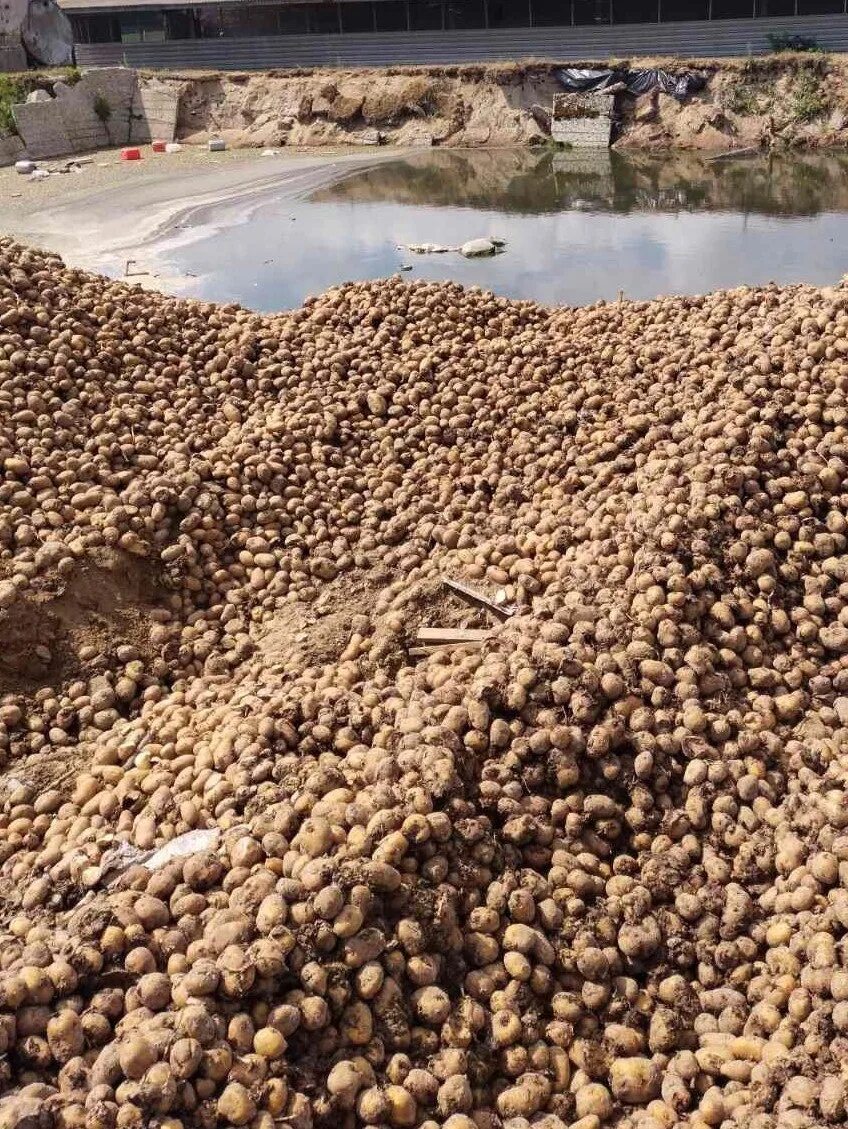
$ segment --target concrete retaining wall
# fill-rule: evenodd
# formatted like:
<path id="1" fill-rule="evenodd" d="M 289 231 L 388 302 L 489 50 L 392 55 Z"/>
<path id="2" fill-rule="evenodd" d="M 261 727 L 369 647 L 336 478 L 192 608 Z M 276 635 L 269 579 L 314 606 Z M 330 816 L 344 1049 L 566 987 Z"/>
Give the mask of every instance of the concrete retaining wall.
<path id="1" fill-rule="evenodd" d="M 148 79 L 143 87 L 136 83 L 133 98 L 130 121 L 130 142 L 138 144 L 148 143 L 154 139 L 173 140 L 175 136 L 178 110 L 178 98 L 174 96 L 173 87 L 155 80 Z"/>
<path id="2" fill-rule="evenodd" d="M 137 75 L 133 70 L 118 67 L 90 69 L 73 87 L 57 80 L 52 98 L 44 91 L 39 91 L 26 103 L 13 106 L 12 113 L 27 156 L 37 160 L 85 152 L 110 145 L 124 145 L 131 141 L 142 143 L 157 137 L 167 141 L 174 138 L 178 106 L 177 94 L 160 82 L 152 84 L 150 91 L 140 91 Z M 4 160 L 4 152 L 0 148 L 0 164 L 9 164 L 21 155 L 19 147 L 14 156 Z"/>
<path id="3" fill-rule="evenodd" d="M 610 144 L 611 114 L 614 98 L 608 93 L 589 93 L 561 94 L 555 95 L 551 125 L 551 136 L 555 141 L 578 148 L 605 148 Z"/>

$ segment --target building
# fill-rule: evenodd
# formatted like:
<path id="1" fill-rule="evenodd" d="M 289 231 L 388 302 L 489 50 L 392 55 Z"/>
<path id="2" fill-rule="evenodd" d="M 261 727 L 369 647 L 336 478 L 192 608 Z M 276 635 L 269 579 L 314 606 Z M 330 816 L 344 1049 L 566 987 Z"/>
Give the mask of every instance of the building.
<path id="1" fill-rule="evenodd" d="M 127 63 L 140 66 L 261 67 L 295 65 L 444 63 L 533 57 L 572 59 L 627 53 L 745 54 L 768 50 L 768 36 L 776 32 L 811 35 L 827 50 L 848 50 L 848 0 L 307 0 L 142 0 L 58 0 L 73 22 L 78 59 L 83 63 Z"/>

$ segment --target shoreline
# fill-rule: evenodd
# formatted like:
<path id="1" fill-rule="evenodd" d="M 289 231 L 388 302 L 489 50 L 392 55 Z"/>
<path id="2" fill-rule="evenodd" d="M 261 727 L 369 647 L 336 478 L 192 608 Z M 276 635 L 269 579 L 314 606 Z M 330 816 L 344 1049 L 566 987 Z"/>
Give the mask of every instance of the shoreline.
<path id="1" fill-rule="evenodd" d="M 92 171 L 85 165 L 82 176 L 95 178 L 80 191 L 65 192 L 65 176 L 41 182 L 35 190 L 54 196 L 62 192 L 57 204 L 44 200 L 34 208 L 29 193 L 20 192 L 21 207 L 7 206 L 13 195 L 5 189 L 24 180 L 9 169 L 0 170 L 0 198 L 6 197 L 0 227 L 3 234 L 61 255 L 70 266 L 118 277 L 172 293 L 184 278 L 167 273 L 167 251 L 219 230 L 245 222 L 272 192 L 280 199 L 294 201 L 382 161 L 400 155 L 397 151 L 365 156 L 358 152 L 280 154 L 265 158 L 253 151 L 213 154 L 199 148 L 189 148 L 169 157 L 153 174 L 117 160 L 117 151 L 101 151 Z M 133 262 L 140 271 L 129 275 L 119 269 L 124 262 Z M 127 227 L 128 203 L 132 213 L 132 228 Z M 134 183 L 127 179 L 143 171 Z"/>

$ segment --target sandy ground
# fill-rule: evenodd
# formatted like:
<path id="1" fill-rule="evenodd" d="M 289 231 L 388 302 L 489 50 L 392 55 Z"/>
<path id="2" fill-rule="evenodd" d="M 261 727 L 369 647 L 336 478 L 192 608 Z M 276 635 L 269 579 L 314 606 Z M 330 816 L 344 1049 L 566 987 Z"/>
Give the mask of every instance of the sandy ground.
<path id="1" fill-rule="evenodd" d="M 117 151 L 100 151 L 78 170 L 36 181 L 18 175 L 13 168 L 0 169 L 0 232 L 59 253 L 72 265 L 168 290 L 180 290 L 182 280 L 168 274 L 164 251 L 214 229 L 222 230 L 241 221 L 272 192 L 278 198 L 295 200 L 379 161 L 397 157 L 397 151 L 368 152 L 344 150 L 307 154 L 288 151 L 266 158 L 254 149 L 214 153 L 198 148 L 185 148 L 177 154 L 157 155 L 145 148 L 141 162 L 121 162 Z M 42 168 L 62 168 L 66 162 L 39 162 Z"/>

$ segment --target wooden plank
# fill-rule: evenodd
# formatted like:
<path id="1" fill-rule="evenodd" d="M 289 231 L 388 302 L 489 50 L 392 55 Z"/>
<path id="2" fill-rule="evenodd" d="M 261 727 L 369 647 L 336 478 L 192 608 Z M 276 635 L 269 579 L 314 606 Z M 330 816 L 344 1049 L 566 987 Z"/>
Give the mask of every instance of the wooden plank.
<path id="1" fill-rule="evenodd" d="M 484 609 L 502 620 L 508 619 L 515 614 L 516 609 L 513 605 L 499 604 L 481 592 L 464 582 L 447 577 L 442 577 L 444 585 L 461 598 L 473 605 Z"/>
<path id="2" fill-rule="evenodd" d="M 425 645 L 409 648 L 408 653 L 411 658 L 423 658 L 433 654 L 439 651 L 450 651 L 459 649 L 476 648 L 482 646 L 483 640 L 458 643 L 435 645 Z"/>
<path id="3" fill-rule="evenodd" d="M 473 642 L 481 642 L 489 637 L 490 633 L 489 629 L 439 627 L 431 628 L 424 628 L 418 630 L 416 637 L 418 643 L 435 645 L 468 643 Z"/>

